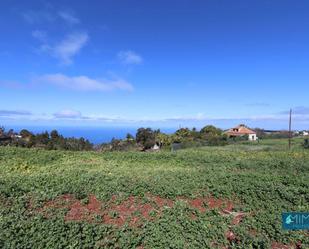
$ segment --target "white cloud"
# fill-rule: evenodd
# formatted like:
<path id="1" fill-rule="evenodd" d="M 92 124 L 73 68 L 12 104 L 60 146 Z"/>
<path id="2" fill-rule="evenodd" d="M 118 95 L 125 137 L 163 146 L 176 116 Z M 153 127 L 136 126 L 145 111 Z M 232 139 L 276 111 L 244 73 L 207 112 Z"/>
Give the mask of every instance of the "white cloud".
<path id="1" fill-rule="evenodd" d="M 61 64 L 68 65 L 73 64 L 73 57 L 79 53 L 81 49 L 85 46 L 89 38 L 88 34 L 85 32 L 73 32 L 68 34 L 61 40 L 57 43 L 55 43 L 48 41 L 47 32 L 40 30 L 35 30 L 31 33 L 33 37 L 41 42 L 40 51 L 45 52 L 56 58 L 60 60 Z M 64 24 L 74 25 L 80 23 L 80 21 L 72 12 L 64 11 L 58 11 L 53 8 L 49 8 L 45 10 L 33 11 L 28 11 L 23 13 L 22 15 L 26 21 L 32 24 L 38 23 L 53 22 L 58 22 L 54 24 L 62 25 Z"/>
<path id="2" fill-rule="evenodd" d="M 240 117 L 207 117 L 200 114 L 189 116 L 168 117 L 164 118 L 156 117 L 158 118 L 150 117 L 134 117 L 109 116 L 101 114 L 83 114 L 79 111 L 72 109 L 65 109 L 58 112 L 50 114 L 33 114 L 28 111 L 10 111 L 4 110 L 0 111 L 0 120 L 24 121 L 27 120 L 33 122 L 41 121 L 46 122 L 57 121 L 61 122 L 66 121 L 82 123 L 95 124 L 111 123 L 120 124 L 132 124 L 140 126 L 146 126 L 159 125 L 163 127 L 167 125 L 171 128 L 171 125 L 175 127 L 180 124 L 184 127 L 188 126 L 189 127 L 195 126 L 196 127 L 201 127 L 207 124 L 213 124 L 222 128 L 227 128 L 237 124 L 244 123 L 252 127 L 259 127 L 269 129 L 285 129 L 288 122 L 287 116 L 278 114 L 262 116 Z M 293 129 L 304 129 L 308 127 L 309 121 L 309 115 L 303 115 L 293 117 Z"/>
<path id="3" fill-rule="evenodd" d="M 88 34 L 85 32 L 77 32 L 71 33 L 67 35 L 59 42 L 53 45 L 48 42 L 47 32 L 40 30 L 34 30 L 31 35 L 36 39 L 41 42 L 40 51 L 47 53 L 56 58 L 60 60 L 61 64 L 65 65 L 69 65 L 73 63 L 73 57 L 79 53 L 81 49 L 85 46 L 89 38 Z"/>
<path id="4" fill-rule="evenodd" d="M 115 116 L 107 116 L 99 114 L 85 115 L 80 114 L 82 113 L 77 112 L 76 116 L 73 112 L 72 117 L 70 113 L 65 116 L 64 114 L 62 118 L 89 121 L 87 122 L 96 121 L 108 122 L 123 123 L 145 123 L 149 124 L 154 123 L 170 123 L 177 124 L 181 123 L 185 125 L 191 123 L 199 124 L 220 123 L 224 123 L 228 124 L 231 123 L 235 124 L 244 123 L 258 123 L 266 124 L 271 121 L 274 124 L 279 124 L 283 122 L 287 121 L 287 119 L 283 117 L 277 116 L 266 116 L 244 117 L 200 117 L 199 115 L 190 117 L 186 116 L 182 117 L 180 116 L 176 117 L 160 118 L 152 118 L 146 117 L 134 118 L 130 118 Z M 309 116 L 303 116 L 301 117 L 295 117 L 294 120 L 295 124 L 308 123 L 309 121 Z M 54 118 L 59 118 L 61 117 L 56 117 L 54 114 Z"/>
<path id="5" fill-rule="evenodd" d="M 68 110 L 64 110 L 54 113 L 53 116 L 57 119 L 78 119 L 82 118 L 81 112 L 73 110 L 67 109 Z"/>
<path id="6" fill-rule="evenodd" d="M 71 25 L 74 25 L 80 23 L 80 20 L 71 13 L 63 11 L 59 11 L 58 13 L 59 17 L 63 19 L 66 22 Z"/>
<path id="7" fill-rule="evenodd" d="M 57 86 L 69 89 L 83 91 L 104 91 L 121 90 L 125 90 L 129 91 L 133 90 L 132 85 L 126 81 L 120 78 L 112 80 L 108 79 L 93 79 L 86 76 L 78 76 L 72 77 L 64 75 L 65 74 L 50 74 L 44 75 L 34 78 L 33 82 L 40 84 L 48 84 Z"/>
<path id="8" fill-rule="evenodd" d="M 143 62 L 143 58 L 140 55 L 133 51 L 127 50 L 129 51 L 120 51 L 117 56 L 121 63 L 129 65 L 130 64 L 141 64 Z"/>
<path id="9" fill-rule="evenodd" d="M 42 50 L 48 52 L 53 56 L 59 59 L 60 59 L 61 63 L 65 65 L 67 65 L 72 64 L 74 56 L 79 53 L 81 49 L 85 46 L 89 38 L 88 34 L 83 32 L 78 32 L 80 33 L 72 33 L 68 35 L 60 42 L 54 46 L 50 46 L 46 44 L 41 45 Z"/>

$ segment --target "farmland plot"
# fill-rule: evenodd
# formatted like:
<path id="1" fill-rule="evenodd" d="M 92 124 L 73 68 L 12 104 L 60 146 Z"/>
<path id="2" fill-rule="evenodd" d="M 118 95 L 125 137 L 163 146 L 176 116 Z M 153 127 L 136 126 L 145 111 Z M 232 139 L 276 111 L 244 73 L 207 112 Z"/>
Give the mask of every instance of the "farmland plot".
<path id="1" fill-rule="evenodd" d="M 48 151 L 36 149 L 0 148 L 0 248 L 201 248 L 309 248 L 308 231 L 287 231 L 282 229 L 281 220 L 281 213 L 287 211 L 309 212 L 309 152 L 301 150 L 288 152 L 280 149 L 272 150 L 255 146 L 250 149 L 235 145 L 234 147 L 189 149 L 175 152 L 144 153 L 138 152 L 113 152 L 109 153 Z"/>

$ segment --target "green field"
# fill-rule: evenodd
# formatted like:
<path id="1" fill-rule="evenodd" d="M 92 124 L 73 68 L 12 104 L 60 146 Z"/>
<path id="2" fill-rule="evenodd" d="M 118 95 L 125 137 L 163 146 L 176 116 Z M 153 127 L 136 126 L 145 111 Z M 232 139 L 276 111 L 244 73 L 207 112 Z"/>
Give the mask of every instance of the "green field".
<path id="1" fill-rule="evenodd" d="M 132 152 L 72 152 L 0 147 L 0 248 L 184 248 L 309 248 L 308 231 L 286 231 L 281 228 L 281 213 L 285 211 L 309 211 L 309 151 L 302 150 L 298 139 L 293 141 L 293 150 L 287 151 L 287 140 L 267 140 L 252 144 L 246 143 L 230 145 L 222 147 L 205 147 L 181 150 L 173 153 L 167 151 L 154 153 Z"/>

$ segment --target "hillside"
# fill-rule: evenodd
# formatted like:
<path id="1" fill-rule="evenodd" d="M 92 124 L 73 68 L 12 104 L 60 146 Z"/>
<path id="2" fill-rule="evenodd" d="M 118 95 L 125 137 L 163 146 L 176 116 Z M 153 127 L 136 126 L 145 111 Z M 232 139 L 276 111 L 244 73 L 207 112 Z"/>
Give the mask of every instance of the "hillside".
<path id="1" fill-rule="evenodd" d="M 286 152 L 284 143 L 278 140 L 274 140 L 259 144 L 238 144 L 221 147 L 205 147 L 181 150 L 174 153 L 168 152 L 145 153 L 141 152 L 70 152 L 4 147 L 0 147 L 0 248 L 170 248 L 309 248 L 308 231 L 286 231 L 281 229 L 281 213 L 285 211 L 309 211 L 309 152 L 298 148 Z"/>

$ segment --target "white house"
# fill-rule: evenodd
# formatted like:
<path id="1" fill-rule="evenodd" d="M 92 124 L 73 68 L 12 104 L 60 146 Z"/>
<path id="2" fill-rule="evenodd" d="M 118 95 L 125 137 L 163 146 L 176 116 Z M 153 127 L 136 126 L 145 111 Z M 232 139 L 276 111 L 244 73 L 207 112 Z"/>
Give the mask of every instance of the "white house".
<path id="1" fill-rule="evenodd" d="M 258 138 L 255 131 L 252 130 L 245 126 L 245 125 L 242 124 L 230 129 L 225 133 L 230 137 L 238 137 L 248 135 L 248 140 L 252 141 L 256 141 Z"/>
<path id="2" fill-rule="evenodd" d="M 309 134 L 309 132 L 307 131 L 302 131 L 302 135 L 304 136 L 308 136 Z"/>

